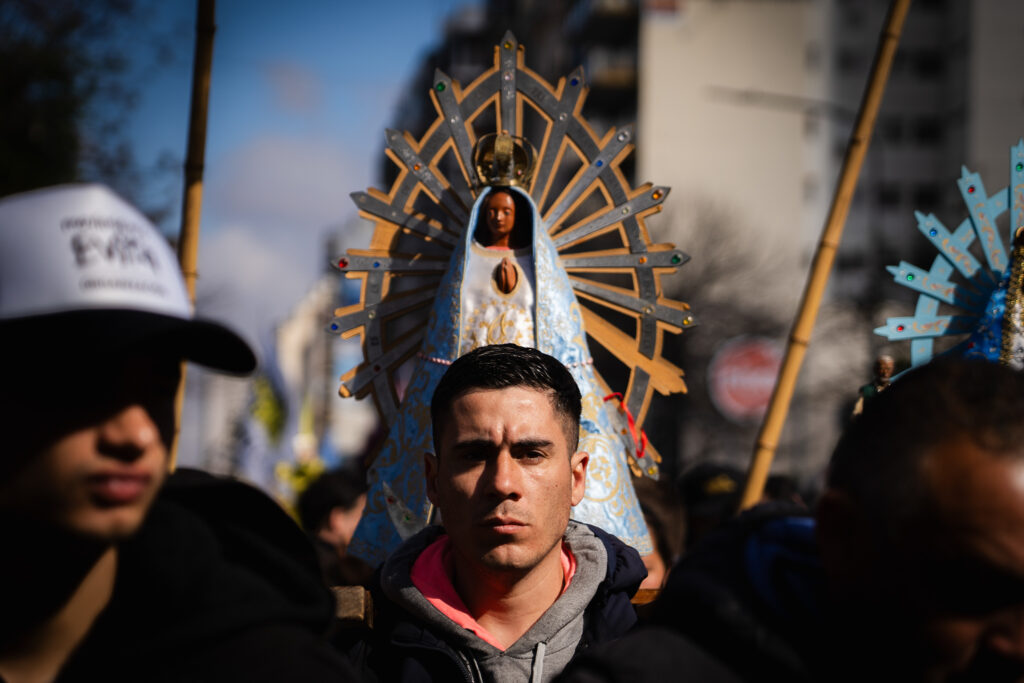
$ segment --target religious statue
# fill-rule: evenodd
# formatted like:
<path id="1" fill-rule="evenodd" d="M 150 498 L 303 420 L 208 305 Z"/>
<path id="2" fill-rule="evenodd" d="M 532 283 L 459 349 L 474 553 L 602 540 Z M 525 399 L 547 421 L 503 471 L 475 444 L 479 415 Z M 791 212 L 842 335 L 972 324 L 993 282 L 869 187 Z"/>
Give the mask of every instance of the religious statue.
<path id="1" fill-rule="evenodd" d="M 534 347 L 559 359 L 570 369 L 584 397 L 579 449 L 590 454 L 586 494 L 572 517 L 599 526 L 647 554 L 652 548 L 629 476 L 656 476 L 659 457 L 640 429 L 651 392 L 685 391 L 680 370 L 660 356 L 662 333 L 678 332 L 694 323 L 686 305 L 662 297 L 658 278 L 685 262 L 686 256 L 670 245 L 649 244 L 642 218 L 658 210 L 668 188 L 629 188 L 617 166 L 629 151 L 629 129 L 597 139 L 578 113 L 584 90 L 578 70 L 555 89 L 523 66 L 523 50 L 509 33 L 496 49 L 496 67 L 466 91 L 439 71 L 431 93 L 440 116 L 420 141 L 388 130 L 389 155 L 402 169 L 388 195 L 375 190 L 353 195 L 362 214 L 378 223 L 370 250 L 351 250 L 335 264 L 350 277 L 363 278 L 363 302 L 338 311 L 329 328 L 344 335 L 362 334 L 367 361 L 343 376 L 342 396 L 373 395 L 388 427 L 388 436 L 369 469 L 370 492 L 364 516 L 349 551 L 375 565 L 403 540 L 436 519 L 423 485 L 423 453 L 433 449 L 429 402 L 438 380 L 454 359 L 483 344 L 512 343 Z M 614 395 L 595 369 L 587 337 L 609 350 L 631 370 L 626 391 Z M 540 154 L 521 135 L 522 99 L 547 108 L 548 124 Z M 584 168 L 558 195 L 550 191 L 569 147 L 583 153 Z M 593 313 L 599 304 L 637 320 L 633 335 Z M 498 132 L 477 136 L 471 122 L 490 106 L 496 113 Z M 599 278 L 606 273 L 634 273 L 634 289 L 610 285 Z M 621 246 L 588 251 L 577 248 L 596 236 L 618 239 Z M 430 314 L 418 324 L 401 322 L 427 305 Z M 608 197 L 603 208 L 592 200 Z M 582 306 L 577 294 L 593 305 Z"/>
<path id="2" fill-rule="evenodd" d="M 1024 204 L 1024 139 L 1009 149 L 1009 185 L 989 195 L 979 174 L 964 168 L 957 184 L 969 215 L 952 231 L 935 215 L 916 212 L 918 228 L 938 253 L 928 271 L 905 261 L 887 268 L 897 283 L 918 293 L 914 315 L 890 318 L 874 332 L 892 341 L 910 340 L 911 367 L 927 362 L 935 355 L 934 341 L 944 337 L 961 339 L 944 352 L 1003 363 L 1016 369 L 1024 368 Z"/>
<path id="3" fill-rule="evenodd" d="M 862 413 L 865 403 L 889 387 L 896 363 L 892 357 L 884 354 L 877 357 L 874 365 L 872 382 L 860 387 L 859 394 L 852 413 L 855 416 Z"/>

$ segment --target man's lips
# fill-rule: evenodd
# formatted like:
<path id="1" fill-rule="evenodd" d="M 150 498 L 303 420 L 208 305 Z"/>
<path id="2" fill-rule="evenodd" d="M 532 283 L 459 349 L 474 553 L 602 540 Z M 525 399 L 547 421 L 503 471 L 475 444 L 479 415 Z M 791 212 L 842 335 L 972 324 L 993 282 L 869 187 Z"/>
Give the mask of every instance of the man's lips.
<path id="1" fill-rule="evenodd" d="M 93 496 L 103 503 L 113 505 L 133 503 L 146 493 L 152 481 L 151 475 L 145 473 L 125 472 L 105 472 L 92 475 L 88 477 L 88 487 Z"/>
<path id="2" fill-rule="evenodd" d="M 511 534 L 524 530 L 529 524 L 517 518 L 509 517 L 491 517 L 484 520 L 481 525 L 498 533 Z"/>

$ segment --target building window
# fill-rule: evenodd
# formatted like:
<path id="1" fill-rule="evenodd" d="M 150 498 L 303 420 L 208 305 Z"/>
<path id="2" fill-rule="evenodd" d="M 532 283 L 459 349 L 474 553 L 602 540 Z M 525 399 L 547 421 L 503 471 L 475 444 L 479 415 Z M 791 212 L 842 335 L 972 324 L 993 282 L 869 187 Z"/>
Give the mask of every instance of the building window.
<path id="1" fill-rule="evenodd" d="M 942 192 L 940 187 L 936 184 L 921 184 L 914 188 L 912 196 L 913 203 L 916 209 L 921 210 L 932 210 L 938 208 L 942 199 Z"/>
<path id="2" fill-rule="evenodd" d="M 881 141 L 887 144 L 899 144 L 903 138 L 903 121 L 897 117 L 888 117 L 882 119 L 879 125 L 879 137 Z"/>
<path id="3" fill-rule="evenodd" d="M 944 135 L 943 125 L 937 117 L 922 117 L 914 121 L 912 128 L 912 135 L 915 142 L 924 146 L 928 146 L 938 144 L 942 142 Z"/>
<path id="4" fill-rule="evenodd" d="M 879 185 L 876 194 L 876 199 L 878 206 L 888 210 L 892 210 L 899 207 L 901 199 L 901 192 L 899 186 L 891 184 L 889 185 Z"/>
<path id="5" fill-rule="evenodd" d="M 817 71 L 820 66 L 821 58 L 821 49 L 819 44 L 813 42 L 807 44 L 805 47 L 805 67 L 810 71 Z"/>
<path id="6" fill-rule="evenodd" d="M 847 74 L 863 70 L 865 62 L 863 53 L 859 49 L 846 47 L 839 50 L 837 57 L 837 68 L 840 73 Z"/>
<path id="7" fill-rule="evenodd" d="M 925 50 L 915 54 L 912 61 L 913 67 L 913 72 L 916 77 L 923 79 L 936 79 L 940 78 L 945 74 L 946 68 L 946 62 L 943 53 L 936 50 Z"/>

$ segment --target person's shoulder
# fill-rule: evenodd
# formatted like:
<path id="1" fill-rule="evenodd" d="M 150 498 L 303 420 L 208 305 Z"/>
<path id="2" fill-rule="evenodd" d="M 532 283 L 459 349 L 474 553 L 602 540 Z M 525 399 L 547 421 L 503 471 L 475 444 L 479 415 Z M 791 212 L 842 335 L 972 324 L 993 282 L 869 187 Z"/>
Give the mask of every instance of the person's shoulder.
<path id="1" fill-rule="evenodd" d="M 168 669 L 177 668 L 182 675 L 168 680 L 357 680 L 343 658 L 331 648 L 326 636 L 335 612 L 334 598 L 322 581 L 315 553 L 306 536 L 282 508 L 263 492 L 240 482 L 195 471 L 180 470 L 171 477 L 139 534 L 123 546 L 113 607 L 101 622 L 104 638 L 96 640 L 94 650 L 101 653 L 131 641 L 141 660 L 169 659 Z M 273 672 L 293 667 L 296 673 L 276 676 Z M 206 672 L 223 672 L 222 678 Z"/>
<path id="2" fill-rule="evenodd" d="M 180 679 L 212 681 L 242 680 L 254 683 L 275 683 L 279 681 L 290 681 L 316 683 L 321 681 L 339 683 L 364 680 L 344 656 L 323 639 L 312 637 L 308 630 L 297 624 L 282 622 L 275 622 L 247 629 L 207 650 L 188 663 L 188 675 Z"/>
<path id="3" fill-rule="evenodd" d="M 592 649 L 576 657 L 565 671 L 556 679 L 557 683 L 619 683 L 675 681 L 693 681 L 703 683 L 740 683 L 741 679 L 726 666 L 683 635 L 666 628 L 647 627 L 635 631 L 598 649 Z"/>
<path id="4" fill-rule="evenodd" d="M 630 597 L 636 592 L 647 573 L 641 557 L 635 548 L 626 544 L 615 536 L 594 525 L 577 522 L 570 522 L 570 530 L 568 535 L 575 533 L 588 533 L 597 538 L 603 545 L 607 554 L 606 576 L 603 585 L 604 590 L 612 592 L 626 592 Z"/>
<path id="5" fill-rule="evenodd" d="M 717 659 L 726 662 L 746 680 L 806 680 L 819 641 L 822 574 L 814 540 L 813 521 L 805 510 L 786 504 L 766 504 L 743 514 L 702 540 L 673 569 L 653 608 L 652 623 L 674 631 Z"/>

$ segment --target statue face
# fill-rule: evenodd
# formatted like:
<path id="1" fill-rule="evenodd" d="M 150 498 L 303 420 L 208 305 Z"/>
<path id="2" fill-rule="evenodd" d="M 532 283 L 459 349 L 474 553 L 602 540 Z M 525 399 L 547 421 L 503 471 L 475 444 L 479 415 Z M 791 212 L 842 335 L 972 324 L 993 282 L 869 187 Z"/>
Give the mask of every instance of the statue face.
<path id="1" fill-rule="evenodd" d="M 510 237 L 515 226 L 516 214 L 515 203 L 511 195 L 506 192 L 497 192 L 490 195 L 485 205 L 485 214 L 487 230 L 485 235 L 479 237 L 488 239 L 485 246 L 491 246 L 508 247 Z"/>

